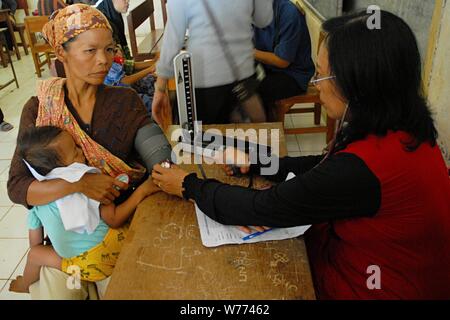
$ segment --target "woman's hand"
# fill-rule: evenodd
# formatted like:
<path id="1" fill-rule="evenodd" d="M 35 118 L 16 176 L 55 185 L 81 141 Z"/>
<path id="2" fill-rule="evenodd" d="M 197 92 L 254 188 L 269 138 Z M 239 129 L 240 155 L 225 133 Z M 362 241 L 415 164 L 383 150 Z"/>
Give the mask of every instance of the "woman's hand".
<path id="1" fill-rule="evenodd" d="M 245 226 L 237 226 L 237 228 L 245 233 L 250 234 L 254 233 L 254 231 L 250 228 L 252 228 L 259 232 L 262 232 L 266 230 L 270 229 L 270 227 L 262 226 L 251 226 L 253 227 Z"/>
<path id="2" fill-rule="evenodd" d="M 225 164 L 222 167 L 226 174 L 230 176 L 234 175 L 233 167 L 239 168 L 241 174 L 247 174 L 250 170 L 250 166 L 249 155 L 242 151 L 235 148 L 229 148 L 224 151 L 222 155 L 222 159 Z"/>
<path id="3" fill-rule="evenodd" d="M 176 165 L 172 165 L 171 168 L 163 168 L 160 164 L 156 164 L 153 168 L 152 175 L 153 180 L 155 184 L 165 192 L 177 196 L 182 197 L 182 192 L 184 191 L 182 185 L 184 179 L 189 173 L 183 170 Z"/>
<path id="4" fill-rule="evenodd" d="M 77 184 L 78 190 L 89 198 L 100 202 L 105 205 L 107 205 L 114 201 L 114 199 L 120 195 L 120 189 L 127 189 L 128 185 L 108 175 L 100 174 L 87 173 L 77 182 L 74 183 Z M 115 188 L 119 188 L 119 191 Z"/>

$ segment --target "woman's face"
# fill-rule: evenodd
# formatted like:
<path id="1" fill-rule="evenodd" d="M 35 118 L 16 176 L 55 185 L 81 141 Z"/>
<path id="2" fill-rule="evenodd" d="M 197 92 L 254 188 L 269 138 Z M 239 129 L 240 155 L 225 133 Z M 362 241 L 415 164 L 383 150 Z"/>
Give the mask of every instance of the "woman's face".
<path id="1" fill-rule="evenodd" d="M 117 12 L 122 13 L 127 13 L 129 6 L 129 0 L 112 0 L 114 8 Z"/>
<path id="2" fill-rule="evenodd" d="M 327 113 L 330 118 L 335 119 L 342 119 L 348 102 L 346 100 L 340 93 L 337 87 L 334 79 L 322 80 L 315 85 L 320 92 L 320 98 Z M 320 48 L 318 53 L 316 70 L 317 70 L 317 78 L 322 78 L 330 76 L 330 69 L 328 57 L 328 51 L 325 45 L 322 44 Z"/>
<path id="3" fill-rule="evenodd" d="M 57 51 L 58 58 L 64 63 L 66 75 L 68 79 L 81 81 L 93 85 L 98 85 L 102 84 L 112 64 L 114 56 L 115 48 L 112 37 L 111 31 L 107 29 L 91 29 L 77 36 L 73 42 L 69 43 L 67 49 L 59 47 Z"/>

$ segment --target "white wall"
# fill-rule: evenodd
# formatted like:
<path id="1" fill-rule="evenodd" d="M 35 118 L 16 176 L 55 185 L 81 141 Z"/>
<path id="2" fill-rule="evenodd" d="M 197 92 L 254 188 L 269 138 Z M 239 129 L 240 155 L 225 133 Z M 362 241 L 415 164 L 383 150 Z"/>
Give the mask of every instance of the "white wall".
<path id="1" fill-rule="evenodd" d="M 160 28 L 161 29 L 164 27 L 162 17 L 161 3 L 160 0 L 153 0 L 154 4 L 155 12 L 155 20 L 156 28 Z M 136 35 L 139 36 L 146 36 L 150 31 L 150 23 L 146 20 L 136 31 Z M 130 10 L 136 7 L 143 2 L 145 1 L 141 0 L 130 0 L 130 4 L 129 9 Z M 126 33 L 128 36 L 128 29 L 126 21 L 126 15 L 122 16 L 124 17 Z"/>
<path id="2" fill-rule="evenodd" d="M 450 166 L 450 66 L 449 62 L 450 52 L 450 1 L 446 0 L 443 5 L 442 16 L 434 52 L 433 62 L 428 90 L 428 100 L 433 111 L 439 133 L 440 140 L 445 146 L 446 151 L 444 151 L 447 161 Z"/>

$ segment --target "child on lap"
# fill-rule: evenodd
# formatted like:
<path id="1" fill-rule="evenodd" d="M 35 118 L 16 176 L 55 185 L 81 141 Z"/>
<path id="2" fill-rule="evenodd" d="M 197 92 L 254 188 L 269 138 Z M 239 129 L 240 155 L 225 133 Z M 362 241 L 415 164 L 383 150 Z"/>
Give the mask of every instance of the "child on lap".
<path id="1" fill-rule="evenodd" d="M 160 190 L 149 178 L 135 190 L 131 196 L 124 202 L 117 206 L 113 204 L 100 206 L 100 221 L 94 231 L 90 234 L 65 230 L 58 207 L 55 202 L 40 206 L 36 206 L 31 209 L 28 216 L 30 249 L 23 276 L 18 277 L 12 281 L 9 290 L 17 292 L 27 292 L 30 285 L 39 280 L 40 266 L 47 266 L 67 272 L 69 267 L 74 265 L 79 267 L 81 280 L 92 281 L 98 281 L 110 276 L 119 255 L 127 229 L 125 224 L 139 203 L 146 197 Z M 41 175 L 46 175 L 56 167 L 66 167 L 76 163 L 84 164 L 86 160 L 81 149 L 77 146 L 69 133 L 57 127 L 45 126 L 30 129 L 19 138 L 18 145 L 20 155 L 27 162 Z M 44 227 L 53 245 L 43 245 L 43 229 Z"/>

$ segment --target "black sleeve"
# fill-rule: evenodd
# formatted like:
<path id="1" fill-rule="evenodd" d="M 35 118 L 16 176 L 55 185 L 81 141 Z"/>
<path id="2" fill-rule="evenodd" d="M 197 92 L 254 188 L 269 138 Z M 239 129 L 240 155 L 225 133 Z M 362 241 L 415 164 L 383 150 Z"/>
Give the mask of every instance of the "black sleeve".
<path id="1" fill-rule="evenodd" d="M 183 195 L 187 199 L 193 199 L 202 211 L 211 218 L 223 224 L 234 225 L 261 225 L 273 227 L 287 227 L 327 222 L 340 219 L 360 217 L 369 217 L 375 215 L 381 204 L 381 187 L 379 181 L 362 160 L 353 154 L 342 153 L 330 157 L 318 166 L 302 174 L 302 172 L 293 179 L 281 183 L 267 190 L 255 190 L 224 184 L 214 180 L 200 180 L 193 174 L 186 177 L 183 183 L 184 190 Z"/>
<path id="2" fill-rule="evenodd" d="M 290 171 L 296 175 L 300 175 L 306 173 L 314 167 L 323 159 L 324 155 L 319 155 L 317 156 L 291 157 L 278 158 L 274 157 L 269 165 L 265 166 L 266 165 L 257 164 L 251 165 L 251 173 L 261 175 L 270 180 L 278 182 L 284 181 Z M 268 168 L 268 166 L 273 164 L 274 160 L 279 162 L 278 169 L 276 173 L 272 175 L 268 174 L 264 174 L 264 168 Z"/>

